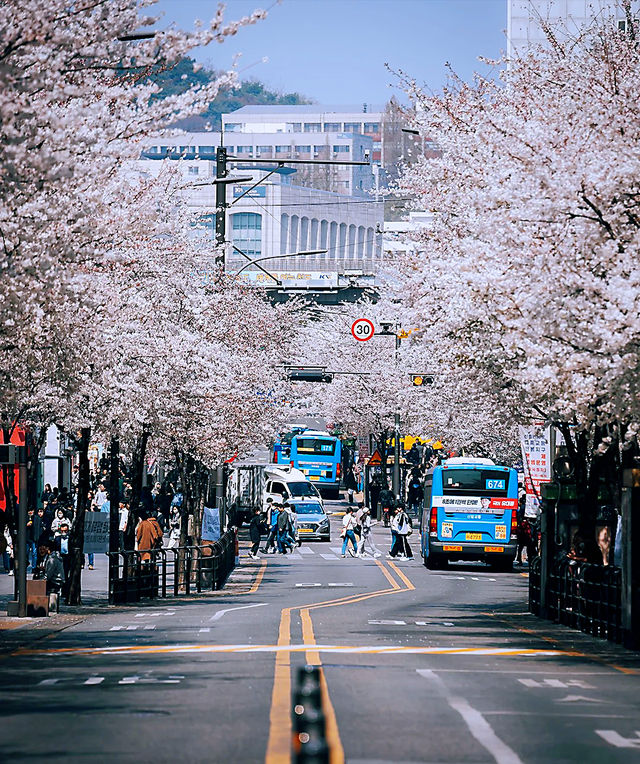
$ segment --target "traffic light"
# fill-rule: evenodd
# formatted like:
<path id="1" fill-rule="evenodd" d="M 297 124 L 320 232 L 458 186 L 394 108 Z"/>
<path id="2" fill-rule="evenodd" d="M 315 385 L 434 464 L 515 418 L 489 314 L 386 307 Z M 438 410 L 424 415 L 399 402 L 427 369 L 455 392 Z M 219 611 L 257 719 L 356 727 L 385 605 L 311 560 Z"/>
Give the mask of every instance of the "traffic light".
<path id="1" fill-rule="evenodd" d="M 422 387 L 426 385 L 430 385 L 434 383 L 434 374 L 411 374 L 412 385 L 415 387 Z"/>
<path id="2" fill-rule="evenodd" d="M 289 381 L 319 382 L 324 383 L 328 383 L 332 382 L 334 376 L 332 372 L 327 372 L 324 368 L 312 367 L 300 367 L 296 368 L 288 368 L 288 377 Z"/>

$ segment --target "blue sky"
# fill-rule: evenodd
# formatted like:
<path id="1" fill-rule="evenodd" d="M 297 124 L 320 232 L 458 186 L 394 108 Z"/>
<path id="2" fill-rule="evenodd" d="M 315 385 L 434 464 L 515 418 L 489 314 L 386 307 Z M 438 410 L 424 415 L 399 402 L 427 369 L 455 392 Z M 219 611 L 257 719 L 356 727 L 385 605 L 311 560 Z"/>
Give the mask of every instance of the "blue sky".
<path id="1" fill-rule="evenodd" d="M 216 68 L 228 68 L 236 53 L 242 54 L 239 65 L 243 79 L 257 78 L 271 88 L 283 92 L 299 92 L 318 103 L 335 104 L 385 103 L 393 94 L 400 98 L 396 79 L 385 67 L 386 62 L 395 70 L 402 70 L 432 90 L 440 90 L 447 80 L 446 61 L 466 80 L 476 71 L 488 72 L 477 60 L 478 56 L 498 57 L 505 48 L 506 0 L 283 0 L 279 3 L 269 0 L 227 0 L 227 18 L 238 18 L 260 7 L 270 11 L 267 20 L 243 29 L 222 46 L 215 44 L 199 50 L 194 56 L 200 61 Z M 156 7 L 165 14 L 160 26 L 173 22 L 190 29 L 194 18 L 207 19 L 215 13 L 216 3 L 209 0 L 161 0 Z"/>

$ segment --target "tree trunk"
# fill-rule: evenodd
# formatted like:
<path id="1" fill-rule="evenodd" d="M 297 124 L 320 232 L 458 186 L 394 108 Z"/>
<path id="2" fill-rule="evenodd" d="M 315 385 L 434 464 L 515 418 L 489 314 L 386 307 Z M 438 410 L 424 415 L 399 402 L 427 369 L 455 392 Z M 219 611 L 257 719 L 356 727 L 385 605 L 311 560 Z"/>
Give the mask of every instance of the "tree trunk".
<path id="1" fill-rule="evenodd" d="M 70 568 L 68 588 L 68 605 L 81 605 L 81 574 L 84 554 L 83 554 L 85 515 L 87 507 L 90 484 L 90 474 L 88 454 L 91 432 L 91 428 L 82 428 L 78 454 L 79 458 L 79 469 L 76 513 L 73 521 L 69 539 Z"/>
<path id="2" fill-rule="evenodd" d="M 137 523 L 138 517 L 138 511 L 141 495 L 147 444 L 149 436 L 148 430 L 144 427 L 142 433 L 137 439 L 136 448 L 133 456 L 132 483 L 130 506 L 131 517 L 133 521 L 133 528 Z"/>

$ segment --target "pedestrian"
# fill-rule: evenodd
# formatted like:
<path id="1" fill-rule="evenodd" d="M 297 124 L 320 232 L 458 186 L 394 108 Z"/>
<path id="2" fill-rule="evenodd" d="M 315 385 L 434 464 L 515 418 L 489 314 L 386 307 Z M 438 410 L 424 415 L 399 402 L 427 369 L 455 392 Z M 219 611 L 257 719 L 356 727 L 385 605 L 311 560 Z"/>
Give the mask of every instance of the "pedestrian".
<path id="1" fill-rule="evenodd" d="M 14 575 L 13 566 L 14 568 L 13 545 L 12 538 L 8 526 L 5 526 L 1 537 L 0 538 L 0 550 L 2 553 L 4 572 L 12 576 Z"/>
<path id="2" fill-rule="evenodd" d="M 385 486 L 380 492 L 379 499 L 381 506 L 384 526 L 388 527 L 390 523 L 395 502 L 395 498 L 393 492 Z"/>
<path id="3" fill-rule="evenodd" d="M 128 527 L 129 517 L 129 510 L 126 502 L 123 500 L 119 502 L 118 519 L 118 526 L 119 548 L 120 551 L 124 551 L 125 547 L 125 535 Z"/>
<path id="4" fill-rule="evenodd" d="M 343 538 L 343 542 L 341 556 L 346 558 L 349 540 L 351 543 L 354 551 L 349 550 L 349 555 L 358 557 L 358 546 L 354 530 L 356 522 L 353 516 L 353 508 L 348 506 L 344 517 L 343 517 L 341 537 Z"/>
<path id="5" fill-rule="evenodd" d="M 277 543 L 279 553 L 286 554 L 287 550 L 292 551 L 293 549 L 294 542 L 291 536 L 290 522 L 291 523 L 289 514 L 282 505 L 280 505 L 277 520 Z"/>
<path id="6" fill-rule="evenodd" d="M 181 509 L 176 506 L 171 506 L 169 513 L 169 519 L 168 523 L 169 533 L 169 537 L 167 541 L 166 548 L 173 549 L 180 547 L 181 521 Z"/>
<path id="7" fill-rule="evenodd" d="M 63 564 L 64 574 L 64 582 L 62 588 L 62 592 L 66 602 L 68 595 L 70 583 L 70 578 L 71 558 L 69 542 L 69 520 L 63 519 L 53 541 L 53 547 L 59 554 Z"/>
<path id="8" fill-rule="evenodd" d="M 253 559 L 258 559 L 259 557 L 258 552 L 262 534 L 265 528 L 263 519 L 259 508 L 255 508 L 249 526 L 249 537 L 252 543 L 252 546 L 249 552 L 249 557 Z"/>
<path id="9" fill-rule="evenodd" d="M 369 482 L 369 502 L 371 509 L 372 515 L 377 518 L 377 510 L 379 498 L 382 487 L 381 477 L 380 473 L 374 473 Z"/>
<path id="10" fill-rule="evenodd" d="M 273 502 L 273 500 L 270 496 L 267 500 L 267 524 L 269 528 L 269 531 L 264 550 L 265 553 L 276 553 L 276 546 L 278 527 L 277 523 L 279 512 L 279 506 L 277 502 Z"/>
<path id="11" fill-rule="evenodd" d="M 136 537 L 138 549 L 141 553 L 141 560 L 144 565 L 150 565 L 152 558 L 152 551 L 160 547 L 162 543 L 162 532 L 156 520 L 148 516 L 143 508 L 140 506 L 140 521 L 136 528 Z"/>
<path id="12" fill-rule="evenodd" d="M 49 483 L 46 483 L 43 491 L 41 495 L 41 500 L 44 504 L 50 502 L 53 494 L 51 486 Z"/>
<path id="13" fill-rule="evenodd" d="M 353 504 L 354 494 L 357 489 L 357 482 L 355 476 L 351 467 L 349 467 L 346 473 L 344 482 L 345 488 L 347 491 L 349 504 Z"/>
<path id="14" fill-rule="evenodd" d="M 64 524 L 66 524 L 68 529 L 70 526 L 70 521 L 68 517 L 66 517 L 64 509 L 58 508 L 56 511 L 55 517 L 51 524 L 50 528 L 52 533 L 54 534 L 54 538 L 60 535 L 62 526 Z"/>
<path id="15" fill-rule="evenodd" d="M 35 570 L 37 562 L 37 544 L 39 536 L 36 533 L 37 529 L 34 524 L 35 516 L 34 510 L 32 508 L 28 510 L 27 525 L 27 562 L 33 572 Z"/>
<path id="16" fill-rule="evenodd" d="M 411 477 L 409 481 L 407 493 L 407 500 L 410 512 L 418 516 L 423 498 L 423 488 L 419 471 L 414 469 L 412 472 Z"/>
<path id="17" fill-rule="evenodd" d="M 103 504 L 107 501 L 108 497 L 104 484 L 100 483 L 98 489 L 94 495 L 91 500 L 91 511 L 101 511 Z"/>
<path id="18" fill-rule="evenodd" d="M 397 522 L 398 526 L 397 531 L 400 541 L 402 552 L 402 557 L 407 560 L 413 560 L 413 553 L 409 544 L 408 538 L 413 532 L 411 517 L 408 515 L 403 506 L 400 506 L 397 515 Z"/>
<path id="19" fill-rule="evenodd" d="M 533 531 L 530 522 L 526 517 L 523 516 L 518 518 L 516 533 L 517 543 L 516 560 L 516 564 L 522 565 L 522 552 L 526 549 L 527 559 L 529 566 L 536 555 L 537 557 L 537 551 L 534 539 Z"/>
<path id="20" fill-rule="evenodd" d="M 362 507 L 361 524 L 362 530 L 358 547 L 358 554 L 362 557 L 366 556 L 367 552 L 367 547 L 372 555 L 377 558 L 381 556 L 381 552 L 378 549 L 373 540 L 371 530 L 375 521 L 372 521 L 370 509 L 361 503 Z"/>
<path id="21" fill-rule="evenodd" d="M 68 578 L 60 552 L 54 548 L 50 541 L 46 541 L 39 549 L 39 553 L 42 561 L 37 572 L 37 577 L 46 580 L 46 591 L 47 595 L 52 593 L 59 594 L 62 590 Z"/>

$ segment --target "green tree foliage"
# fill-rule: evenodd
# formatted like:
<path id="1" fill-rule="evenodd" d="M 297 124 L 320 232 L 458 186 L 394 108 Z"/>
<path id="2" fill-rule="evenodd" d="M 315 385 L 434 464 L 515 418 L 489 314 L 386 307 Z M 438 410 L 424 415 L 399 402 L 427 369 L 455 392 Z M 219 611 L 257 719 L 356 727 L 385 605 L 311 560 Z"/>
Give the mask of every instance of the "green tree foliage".
<path id="1" fill-rule="evenodd" d="M 294 105 L 312 103 L 309 99 L 297 92 L 283 94 L 267 89 L 263 83 L 254 79 L 241 81 L 237 88 L 221 90 L 215 100 L 211 102 L 207 111 L 199 117 L 181 122 L 180 126 L 185 129 L 204 129 L 219 130 L 221 126 L 221 114 L 235 111 L 245 105 Z M 190 58 L 183 58 L 179 63 L 171 68 L 154 73 L 148 78 L 162 88 L 158 97 L 163 98 L 184 92 L 194 85 L 201 85 L 216 79 L 222 73 L 203 67 L 194 67 L 195 61 Z"/>

